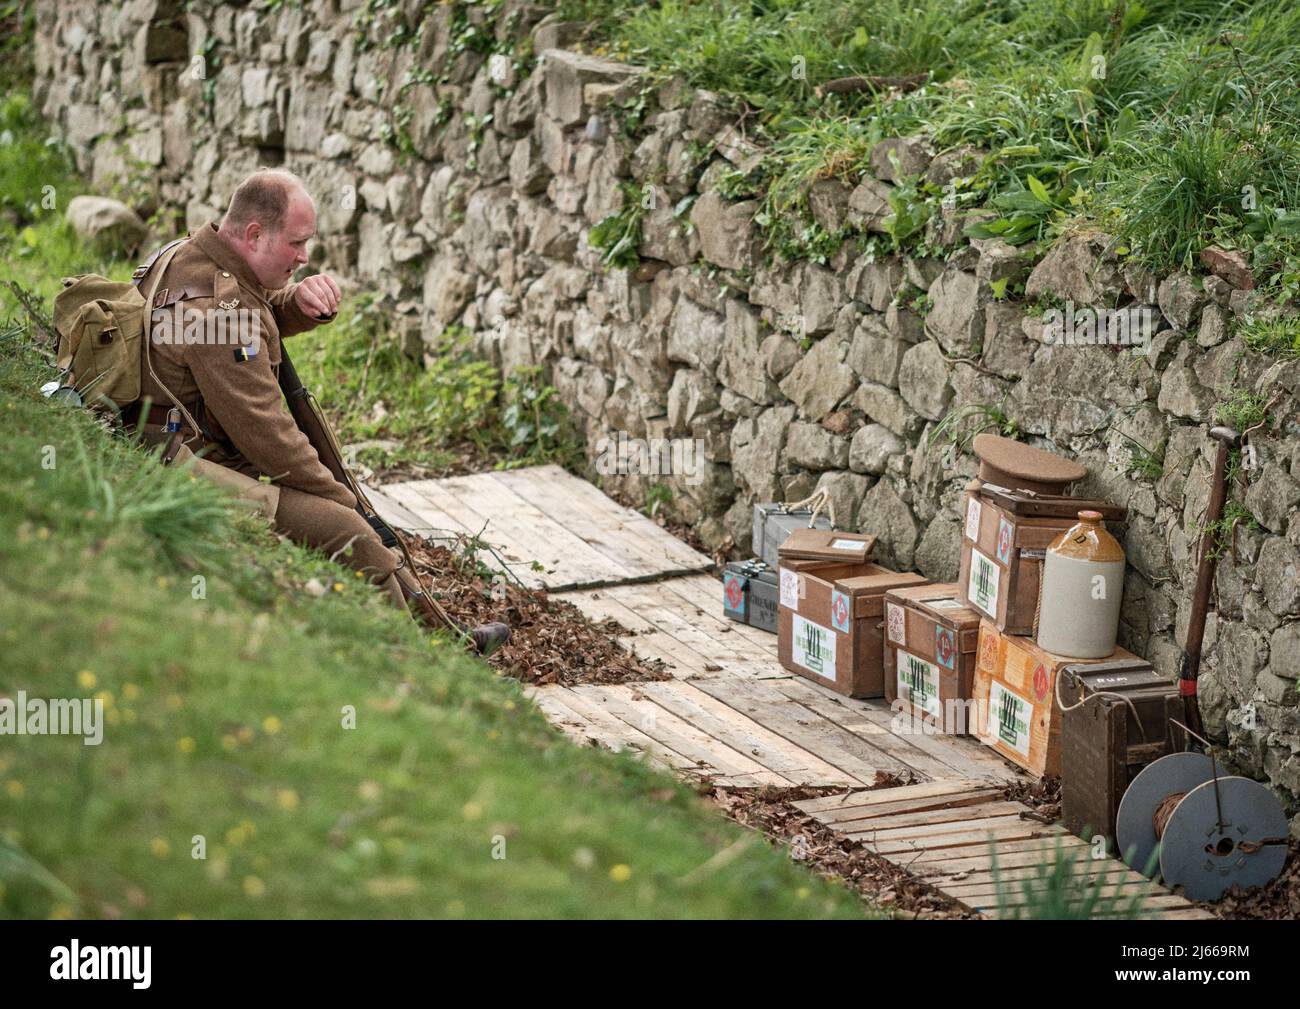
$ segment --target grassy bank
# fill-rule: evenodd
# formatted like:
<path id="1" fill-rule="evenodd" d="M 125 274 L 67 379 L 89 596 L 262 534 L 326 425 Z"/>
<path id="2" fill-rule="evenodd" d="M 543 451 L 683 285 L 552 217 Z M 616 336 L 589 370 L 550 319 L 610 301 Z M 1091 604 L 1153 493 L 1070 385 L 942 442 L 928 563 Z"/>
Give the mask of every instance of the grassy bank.
<path id="1" fill-rule="evenodd" d="M 856 899 L 794 866 L 754 836 L 723 822 L 682 786 L 626 757 L 576 748 L 550 728 L 513 682 L 421 633 L 345 570 L 275 538 L 264 524 L 235 513 L 214 488 L 167 469 L 92 424 L 85 412 L 55 408 L 35 391 L 50 371 L 18 347 L 19 335 L 9 328 L 0 365 L 0 410 L 8 442 L 0 461 L 0 641 L 5 653 L 0 694 L 100 699 L 104 706 L 104 741 L 95 747 L 69 736 L 6 737 L 0 748 L 0 908 L 9 916 L 854 916 L 863 913 Z M 751 843 L 733 862 L 699 872 L 720 850 L 747 837 Z M 302 590 L 313 577 L 329 588 L 319 599 Z"/>

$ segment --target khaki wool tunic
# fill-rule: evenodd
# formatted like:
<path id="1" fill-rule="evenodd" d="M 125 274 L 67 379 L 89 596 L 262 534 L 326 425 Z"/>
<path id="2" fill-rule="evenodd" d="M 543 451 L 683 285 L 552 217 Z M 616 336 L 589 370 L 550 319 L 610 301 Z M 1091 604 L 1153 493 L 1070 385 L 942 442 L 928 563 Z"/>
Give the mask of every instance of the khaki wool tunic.
<path id="1" fill-rule="evenodd" d="M 357 504 L 355 496 L 334 478 L 289 413 L 278 383 L 282 338 L 315 328 L 321 322 L 307 315 L 296 303 L 297 283 L 272 292 L 262 287 L 251 270 L 218 234 L 214 220 L 197 229 L 176 251 L 157 287 L 162 300 L 186 288 L 200 294 L 159 310 L 174 319 L 177 307 L 182 313 L 250 311 L 258 314 L 259 344 L 251 357 L 239 354 L 239 342 L 187 342 L 179 332 L 174 340 L 155 342 L 166 324 L 156 312 L 153 327 L 154 340 L 145 340 L 149 360 L 142 360 L 142 394 L 158 405 L 170 407 L 172 400 L 150 374 L 149 362 L 161 383 L 192 413 L 201 400 L 212 443 L 200 436 L 185 443 L 193 452 L 205 448 L 204 458 L 255 478 L 265 475 L 278 485 L 330 500 L 353 510 Z M 153 271 L 140 285 L 147 294 Z"/>

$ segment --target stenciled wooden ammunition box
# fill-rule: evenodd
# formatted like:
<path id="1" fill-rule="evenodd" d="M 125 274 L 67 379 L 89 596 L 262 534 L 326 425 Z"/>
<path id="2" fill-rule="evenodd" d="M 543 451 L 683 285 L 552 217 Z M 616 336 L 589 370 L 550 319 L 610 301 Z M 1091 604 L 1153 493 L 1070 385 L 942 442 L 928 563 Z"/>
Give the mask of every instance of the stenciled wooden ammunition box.
<path id="1" fill-rule="evenodd" d="M 957 600 L 957 584 L 951 583 L 892 589 L 884 597 L 885 632 L 884 675 L 885 698 L 909 714 L 948 734 L 967 734 L 974 731 L 971 703 L 980 617 L 979 613 Z"/>
<path id="2" fill-rule="evenodd" d="M 780 599 L 778 626 L 778 655 L 783 667 L 851 697 L 878 697 L 884 694 L 883 597 L 888 590 L 927 583 L 924 576 L 897 572 L 869 562 L 830 562 L 816 559 L 817 548 L 814 542 L 818 535 L 825 537 L 825 553 L 835 558 L 850 550 L 852 539 L 859 540 L 863 556 L 869 553 L 876 537 L 807 531 L 791 546 L 802 558 L 783 557 L 779 571 Z"/>
<path id="3" fill-rule="evenodd" d="M 1031 638 L 1000 632 L 988 618 L 981 618 L 973 693 L 977 739 L 1036 776 L 1056 776 L 1061 774 L 1061 713 L 1055 697 L 1056 678 L 1065 667 L 1085 668 L 1105 663 L 1124 662 L 1137 665 L 1143 661 L 1120 647 L 1103 659 L 1088 661 L 1054 655 L 1040 648 Z"/>
<path id="4" fill-rule="evenodd" d="M 1115 825 L 1120 801 L 1133 778 L 1153 760 L 1184 749 L 1184 734 L 1171 720 L 1183 720 L 1183 706 L 1176 680 L 1156 672 L 1149 662 L 1138 660 L 1066 665 L 1061 672 L 1061 700 L 1066 708 L 1061 717 L 1062 818 L 1069 829 L 1087 841 L 1099 835 L 1106 837 L 1108 851 L 1115 852 Z"/>
<path id="5" fill-rule="evenodd" d="M 1077 523 L 1079 510 L 1090 509 L 1100 511 L 1105 519 L 1119 521 L 1126 516 L 1126 510 L 1109 502 L 1088 499 L 1038 495 L 986 485 L 966 493 L 958 589 L 960 601 L 981 612 L 997 629 L 1012 634 L 1033 635 L 1041 578 L 1047 546 L 1061 533 Z"/>

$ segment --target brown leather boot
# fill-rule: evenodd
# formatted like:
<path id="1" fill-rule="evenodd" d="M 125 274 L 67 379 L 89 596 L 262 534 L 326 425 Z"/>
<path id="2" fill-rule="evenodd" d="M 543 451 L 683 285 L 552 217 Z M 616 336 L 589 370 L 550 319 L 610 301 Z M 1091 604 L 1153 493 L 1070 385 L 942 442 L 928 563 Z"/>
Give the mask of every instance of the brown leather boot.
<path id="1" fill-rule="evenodd" d="M 491 622 L 471 628 L 462 622 L 455 621 L 458 630 L 469 637 L 472 641 L 478 654 L 486 658 L 510 639 L 511 633 L 509 626 L 500 622 Z"/>

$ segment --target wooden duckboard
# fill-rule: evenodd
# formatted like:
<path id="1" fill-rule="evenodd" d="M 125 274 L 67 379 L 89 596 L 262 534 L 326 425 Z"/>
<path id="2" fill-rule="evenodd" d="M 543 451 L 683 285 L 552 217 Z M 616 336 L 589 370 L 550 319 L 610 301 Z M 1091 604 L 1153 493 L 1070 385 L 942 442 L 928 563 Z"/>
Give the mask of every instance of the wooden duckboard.
<path id="1" fill-rule="evenodd" d="M 873 785 L 880 773 L 914 781 L 958 777 L 1000 783 L 1016 776 L 1008 764 L 972 740 L 951 736 L 899 733 L 893 712 L 883 701 L 853 701 L 784 670 L 775 657 L 775 636 L 721 616 L 721 582 L 709 575 L 691 575 L 654 583 L 578 590 L 561 595 L 594 620 L 614 619 L 629 632 L 617 639 L 641 658 L 662 660 L 671 667 L 673 681 L 621 685 L 533 688 L 529 693 L 546 711 L 565 715 L 558 723 L 575 736 L 617 749 L 635 749 L 674 769 L 689 769 L 722 784 L 745 783 L 787 785 Z"/>
<path id="2" fill-rule="evenodd" d="M 380 516 L 399 528 L 431 538 L 478 537 L 493 550 L 479 554 L 488 566 L 513 573 L 526 586 L 555 592 L 578 587 L 646 581 L 686 572 L 706 571 L 713 566 L 712 559 L 690 547 L 640 513 L 616 503 L 591 484 L 555 465 L 440 479 L 388 484 L 367 492 Z"/>
<path id="3" fill-rule="evenodd" d="M 1039 890 L 1038 864 L 1053 859 L 1059 846 L 1078 859 L 1075 871 L 1090 881 L 1103 880 L 1102 896 L 1117 895 L 1126 905 L 1132 898 L 1141 898 L 1140 918 L 1210 918 L 1214 916 L 1132 870 L 1115 858 L 1091 859 L 1089 846 L 1058 823 L 1048 824 L 1021 815 L 1030 811 L 1026 804 L 1002 798 L 1002 790 L 977 780 L 950 780 L 871 791 L 851 792 L 795 802 L 795 806 L 836 832 L 863 845 L 971 909 L 991 917 L 1000 917 L 999 884 L 993 870 L 995 852 L 1008 917 L 1030 900 L 1024 889 Z"/>

